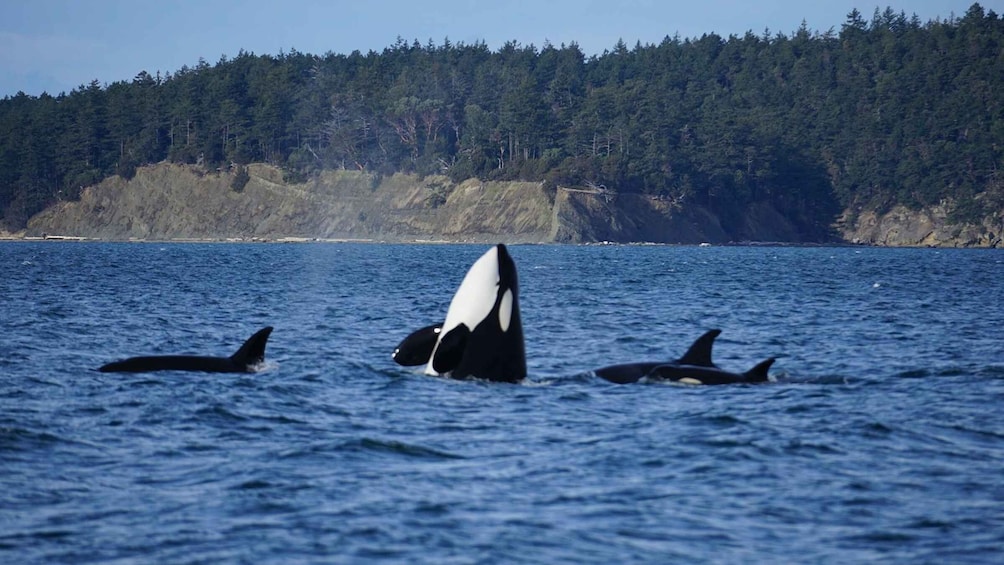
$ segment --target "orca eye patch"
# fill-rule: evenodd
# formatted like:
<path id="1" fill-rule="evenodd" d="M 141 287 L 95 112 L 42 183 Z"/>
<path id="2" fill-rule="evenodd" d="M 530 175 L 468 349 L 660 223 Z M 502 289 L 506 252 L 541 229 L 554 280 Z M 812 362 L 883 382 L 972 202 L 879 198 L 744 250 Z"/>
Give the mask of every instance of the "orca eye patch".
<path id="1" fill-rule="evenodd" d="M 509 328 L 511 321 L 513 301 L 512 289 L 507 289 L 500 300 L 498 311 L 499 324 L 503 332 L 507 332 Z"/>

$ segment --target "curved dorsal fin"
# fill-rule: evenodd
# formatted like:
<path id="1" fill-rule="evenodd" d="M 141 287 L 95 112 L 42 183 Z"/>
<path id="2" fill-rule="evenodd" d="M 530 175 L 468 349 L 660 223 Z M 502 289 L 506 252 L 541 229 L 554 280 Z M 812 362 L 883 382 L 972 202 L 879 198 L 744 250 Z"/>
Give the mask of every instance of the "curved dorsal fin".
<path id="1" fill-rule="evenodd" d="M 268 326 L 260 330 L 251 336 L 240 348 L 237 352 L 230 357 L 233 362 L 241 366 L 251 366 L 263 362 L 265 357 L 265 348 L 269 337 L 274 327 Z"/>
<path id="2" fill-rule="evenodd" d="M 775 358 L 771 357 L 758 364 L 744 374 L 746 382 L 766 382 L 769 380 L 768 371 L 771 366 L 775 361 Z"/>
<path id="3" fill-rule="evenodd" d="M 678 364 L 699 366 L 706 367 L 715 367 L 712 361 L 712 348 L 716 337 L 721 333 L 721 329 L 712 329 L 707 332 L 697 339 L 680 359 L 676 360 Z"/>

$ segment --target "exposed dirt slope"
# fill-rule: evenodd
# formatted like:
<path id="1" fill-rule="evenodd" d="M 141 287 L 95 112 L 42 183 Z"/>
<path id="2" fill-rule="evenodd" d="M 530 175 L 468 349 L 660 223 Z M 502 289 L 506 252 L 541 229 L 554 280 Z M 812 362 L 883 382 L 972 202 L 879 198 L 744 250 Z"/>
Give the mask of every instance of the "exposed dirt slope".
<path id="1" fill-rule="evenodd" d="M 324 239 L 369 239 L 385 241 L 429 240 L 535 242 L 645 241 L 678 243 L 723 242 L 728 238 L 715 217 L 700 208 L 683 212 L 662 201 L 637 195 L 608 196 L 561 190 L 549 193 L 540 183 L 467 181 L 455 186 L 444 177 L 419 178 L 403 174 L 382 178 L 358 172 L 331 170 L 304 184 L 283 183 L 280 171 L 264 165 L 249 165 L 250 180 L 240 193 L 231 188 L 233 174 L 205 174 L 192 167 L 164 163 L 139 169 L 130 182 L 116 176 L 83 191 L 80 201 L 59 203 L 30 219 L 27 235 L 59 235 L 118 240 L 137 239 L 319 238 Z"/>
<path id="2" fill-rule="evenodd" d="M 232 189 L 233 173 L 206 173 L 194 167 L 164 163 L 139 169 L 130 182 L 115 176 L 84 190 L 79 201 L 58 203 L 30 219 L 25 236 L 56 235 L 116 240 L 139 239 L 277 239 L 281 238 L 362 239 L 381 241 L 414 241 L 419 240 L 533 242 L 590 242 L 725 243 L 734 239 L 800 243 L 798 230 L 769 205 L 757 205 L 746 211 L 740 226 L 724 225 L 718 217 L 700 206 L 679 206 L 666 200 L 635 194 L 616 194 L 561 188 L 549 192 L 541 183 L 467 181 L 456 186 L 444 177 L 419 178 L 411 175 L 378 176 L 354 171 L 328 171 L 303 184 L 285 183 L 279 170 L 262 164 L 249 165 L 250 180 L 240 193 Z M 862 212 L 851 222 L 845 217 L 836 227 L 848 242 L 878 245 L 1004 247 L 1004 212 L 978 225 L 951 225 L 943 208 L 914 212 L 898 207 L 886 215 Z"/>

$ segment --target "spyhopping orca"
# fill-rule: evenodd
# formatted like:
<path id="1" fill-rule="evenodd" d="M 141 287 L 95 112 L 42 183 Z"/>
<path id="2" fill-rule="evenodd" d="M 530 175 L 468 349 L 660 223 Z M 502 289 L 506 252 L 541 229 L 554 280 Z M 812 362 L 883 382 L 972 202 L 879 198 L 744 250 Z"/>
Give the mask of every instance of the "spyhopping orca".
<path id="1" fill-rule="evenodd" d="M 191 356 L 187 355 L 153 356 L 134 357 L 107 364 L 97 369 L 102 372 L 129 372 L 178 371 L 221 372 L 254 372 L 258 366 L 264 362 L 266 344 L 273 327 L 265 327 L 254 334 L 244 343 L 236 353 L 229 357 Z"/>
<path id="2" fill-rule="evenodd" d="M 707 332 L 695 341 L 684 355 L 675 361 L 663 362 L 647 362 L 615 365 L 595 370 L 596 375 L 609 381 L 620 384 L 634 383 L 644 378 L 651 380 L 673 381 L 688 384 L 698 384 L 713 385 L 743 383 L 758 383 L 768 381 L 768 370 L 776 359 L 770 358 L 760 363 L 745 373 L 735 373 L 723 370 L 712 362 L 712 348 L 715 339 L 722 331 L 715 329 Z"/>
<path id="3" fill-rule="evenodd" d="M 452 299 L 444 323 L 431 325 L 415 331 L 403 340 L 394 351 L 393 358 L 397 363 L 407 366 L 426 364 L 425 374 L 462 379 L 468 378 L 515 383 L 526 378 L 525 349 L 518 302 L 518 284 L 516 267 L 504 244 L 498 244 L 487 251 L 470 268 Z"/>

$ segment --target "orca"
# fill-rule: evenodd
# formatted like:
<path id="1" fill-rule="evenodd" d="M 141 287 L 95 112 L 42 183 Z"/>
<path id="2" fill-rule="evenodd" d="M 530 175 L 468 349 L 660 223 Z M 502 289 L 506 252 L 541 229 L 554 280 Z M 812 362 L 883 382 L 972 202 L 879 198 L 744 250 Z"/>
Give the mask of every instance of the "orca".
<path id="1" fill-rule="evenodd" d="M 619 384 L 635 383 L 643 378 L 652 381 L 671 381 L 686 384 L 697 384 L 712 385 L 768 382 L 768 370 L 776 359 L 770 358 L 758 364 L 745 373 L 736 373 L 724 370 L 712 362 L 712 350 L 715 338 L 720 334 L 722 330 L 714 329 L 707 332 L 697 339 L 682 357 L 674 361 L 632 363 L 609 366 L 593 371 L 596 375 L 606 380 Z"/>
<path id="2" fill-rule="evenodd" d="M 434 324 L 417 330 L 405 338 L 394 350 L 392 357 L 397 363 L 403 366 L 413 366 L 424 365 L 429 361 L 442 329 L 443 324 Z"/>
<path id="3" fill-rule="evenodd" d="M 768 358 L 744 373 L 735 373 L 712 367 L 705 367 L 689 365 L 669 364 L 656 367 L 647 375 L 647 379 L 678 382 L 682 384 L 709 385 L 715 385 L 749 383 L 761 383 L 769 381 L 768 370 L 775 361 L 775 358 Z"/>
<path id="4" fill-rule="evenodd" d="M 657 367 L 668 365 L 685 365 L 712 368 L 716 368 L 712 361 L 712 350 L 715 338 L 722 332 L 718 329 L 712 329 L 705 333 L 694 342 L 684 355 L 675 361 L 666 361 L 631 363 L 615 365 L 595 370 L 596 375 L 609 381 L 619 384 L 633 383 L 647 376 Z"/>
<path id="5" fill-rule="evenodd" d="M 99 372 L 142 372 L 165 371 L 220 372 L 226 373 L 253 372 L 264 362 L 266 343 L 273 329 L 272 327 L 265 327 L 254 334 L 230 357 L 193 356 L 189 355 L 149 356 L 134 357 L 106 364 L 99 368 Z"/>
<path id="6" fill-rule="evenodd" d="M 425 374 L 460 379 L 477 379 L 498 382 L 518 383 L 526 377 L 525 348 L 518 301 L 518 278 L 515 264 L 504 244 L 498 244 L 487 251 L 471 266 L 451 300 L 444 322 L 424 327 L 407 336 L 396 348 L 392 357 L 401 365 L 410 366 L 426 364 Z"/>

